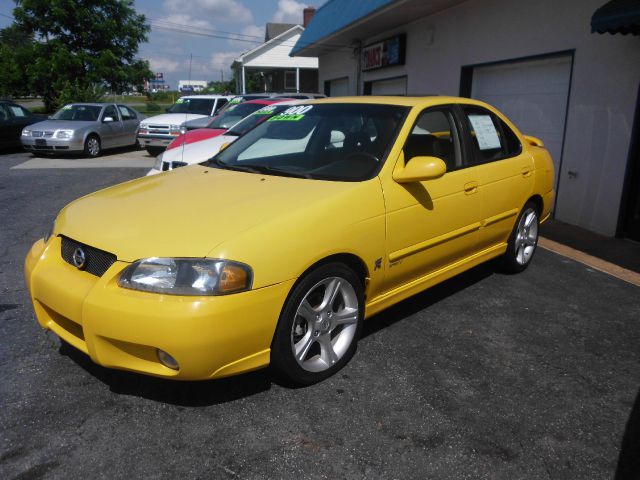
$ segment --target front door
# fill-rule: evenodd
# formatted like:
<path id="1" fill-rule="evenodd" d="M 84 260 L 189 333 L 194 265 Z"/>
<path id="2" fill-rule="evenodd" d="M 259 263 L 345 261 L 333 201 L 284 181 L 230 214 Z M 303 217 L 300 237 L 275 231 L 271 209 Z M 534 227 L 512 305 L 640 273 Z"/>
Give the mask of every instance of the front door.
<path id="1" fill-rule="evenodd" d="M 480 224 L 479 173 L 477 166 L 466 167 L 463 157 L 463 151 L 460 131 L 456 124 L 453 112 L 450 108 L 436 107 L 422 112 L 408 138 L 396 168 L 401 168 L 415 156 L 434 156 L 443 159 L 447 166 L 447 172 L 440 178 L 411 183 L 399 184 L 389 177 L 383 187 L 387 212 L 387 267 L 385 279 L 385 290 L 390 290 L 443 268 L 474 253 L 477 249 L 478 228 Z"/>
<path id="2" fill-rule="evenodd" d="M 102 118 L 102 122 L 100 132 L 102 148 L 110 148 L 118 146 L 121 144 L 121 138 L 123 134 L 123 127 L 115 105 L 110 105 L 105 107 Z M 109 117 L 111 121 L 105 121 Z"/>

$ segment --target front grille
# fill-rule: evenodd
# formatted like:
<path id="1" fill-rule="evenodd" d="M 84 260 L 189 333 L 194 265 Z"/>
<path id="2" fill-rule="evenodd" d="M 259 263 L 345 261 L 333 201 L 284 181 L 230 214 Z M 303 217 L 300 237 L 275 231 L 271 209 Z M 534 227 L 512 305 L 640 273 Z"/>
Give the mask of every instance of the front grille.
<path id="1" fill-rule="evenodd" d="M 100 278 L 118 258 L 115 255 L 110 253 L 78 242 L 69 238 L 63 236 L 61 239 L 61 256 L 66 262 L 75 267 L 73 260 L 73 255 L 77 248 L 82 248 L 85 254 L 85 264 L 81 269 Z"/>
<path id="2" fill-rule="evenodd" d="M 49 138 L 53 136 L 54 132 L 55 131 L 32 131 L 32 137 L 44 137 Z"/>
<path id="3" fill-rule="evenodd" d="M 148 125 L 147 129 L 150 134 L 162 134 L 167 135 L 170 133 L 170 129 L 169 125 Z"/>

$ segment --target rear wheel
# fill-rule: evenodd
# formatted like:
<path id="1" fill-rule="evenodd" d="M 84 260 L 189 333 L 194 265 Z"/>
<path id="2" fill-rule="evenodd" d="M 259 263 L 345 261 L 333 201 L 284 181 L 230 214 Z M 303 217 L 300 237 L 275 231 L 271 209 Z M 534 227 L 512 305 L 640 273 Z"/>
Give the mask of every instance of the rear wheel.
<path id="1" fill-rule="evenodd" d="M 508 273 L 518 273 L 526 269 L 530 263 L 536 250 L 538 241 L 539 219 L 539 215 L 537 207 L 533 202 L 527 202 L 520 214 L 509 239 L 507 250 L 501 260 L 501 266 L 504 271 Z"/>
<path id="2" fill-rule="evenodd" d="M 162 153 L 165 149 L 161 147 L 146 147 L 146 150 L 151 156 L 156 157 Z"/>
<path id="3" fill-rule="evenodd" d="M 84 150 L 85 155 L 92 158 L 96 157 L 100 154 L 101 150 L 101 145 L 100 140 L 97 135 L 92 134 L 87 137 L 85 141 Z"/>
<path id="4" fill-rule="evenodd" d="M 357 341 L 361 331 L 364 308 L 364 295 L 362 283 L 352 270 L 342 264 L 334 263 L 322 266 L 306 275 L 294 288 L 282 311 L 272 344 L 271 357 L 271 368 L 279 377 L 299 385 L 310 385 L 331 376 L 346 365 L 356 351 Z"/>

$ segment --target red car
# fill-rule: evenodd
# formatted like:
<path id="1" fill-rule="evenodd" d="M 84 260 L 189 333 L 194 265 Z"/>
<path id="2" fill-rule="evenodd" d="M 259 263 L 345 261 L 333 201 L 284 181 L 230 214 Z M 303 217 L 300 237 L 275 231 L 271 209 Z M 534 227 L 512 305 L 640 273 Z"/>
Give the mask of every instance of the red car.
<path id="1" fill-rule="evenodd" d="M 222 113 L 214 117 L 206 127 L 188 131 L 178 136 L 168 145 L 167 150 L 214 137 L 224 134 L 227 130 L 244 118 L 265 106 L 290 100 L 287 98 L 269 98 L 265 99 L 250 100 L 243 102 L 225 109 Z"/>

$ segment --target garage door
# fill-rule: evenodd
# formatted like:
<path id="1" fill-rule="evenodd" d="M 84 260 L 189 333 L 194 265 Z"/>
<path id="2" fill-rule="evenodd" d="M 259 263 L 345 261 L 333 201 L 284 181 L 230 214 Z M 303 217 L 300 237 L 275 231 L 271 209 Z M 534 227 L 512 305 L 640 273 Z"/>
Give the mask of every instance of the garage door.
<path id="1" fill-rule="evenodd" d="M 560 56 L 546 59 L 514 62 L 491 66 L 475 67 L 473 71 L 472 88 L 472 97 L 485 101 L 497 108 L 513 121 L 523 134 L 530 135 L 541 138 L 554 160 L 556 168 L 556 183 L 559 177 L 558 170 L 561 158 L 566 111 L 570 83 L 571 67 L 571 56 Z"/>
<path id="2" fill-rule="evenodd" d="M 400 78 L 390 79 L 386 80 L 372 81 L 371 84 L 371 95 L 407 95 L 407 77 L 402 77 Z"/>
<path id="3" fill-rule="evenodd" d="M 349 81 L 348 76 L 340 79 L 332 80 L 329 83 L 330 86 L 329 91 L 329 95 L 333 97 L 340 96 L 345 96 L 349 95 Z"/>

